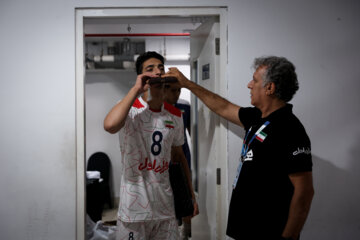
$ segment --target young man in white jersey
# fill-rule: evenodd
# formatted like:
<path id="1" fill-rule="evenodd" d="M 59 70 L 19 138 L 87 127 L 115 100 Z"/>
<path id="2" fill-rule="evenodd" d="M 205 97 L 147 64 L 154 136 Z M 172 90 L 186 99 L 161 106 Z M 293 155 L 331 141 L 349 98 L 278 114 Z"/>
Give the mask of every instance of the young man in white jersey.
<path id="1" fill-rule="evenodd" d="M 183 125 L 180 111 L 171 105 L 163 102 L 163 84 L 159 83 L 150 85 L 148 80 L 152 77 L 160 77 L 164 72 L 164 58 L 155 52 L 146 52 L 137 59 L 136 66 L 138 75 L 135 84 L 124 98 L 111 109 L 104 121 L 104 129 L 113 134 L 119 132 L 123 168 L 122 173 L 117 228 L 117 239 L 179 239 L 179 235 L 174 207 L 174 200 L 169 178 L 169 166 L 170 160 L 183 162 L 194 201 L 194 216 L 199 213 L 190 179 L 190 174 L 182 148 L 184 142 Z M 151 97 L 146 95 L 149 88 Z"/>

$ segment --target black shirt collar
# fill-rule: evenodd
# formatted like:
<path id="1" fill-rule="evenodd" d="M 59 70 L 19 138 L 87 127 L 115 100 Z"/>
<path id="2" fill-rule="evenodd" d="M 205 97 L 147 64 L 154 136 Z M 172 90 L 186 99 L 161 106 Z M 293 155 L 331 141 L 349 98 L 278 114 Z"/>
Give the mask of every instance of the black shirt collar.
<path id="1" fill-rule="evenodd" d="M 285 114 L 292 113 L 292 111 L 293 105 L 287 103 L 285 106 L 278 109 L 267 116 L 267 117 L 261 119 L 264 120 L 271 120 L 280 118 Z"/>

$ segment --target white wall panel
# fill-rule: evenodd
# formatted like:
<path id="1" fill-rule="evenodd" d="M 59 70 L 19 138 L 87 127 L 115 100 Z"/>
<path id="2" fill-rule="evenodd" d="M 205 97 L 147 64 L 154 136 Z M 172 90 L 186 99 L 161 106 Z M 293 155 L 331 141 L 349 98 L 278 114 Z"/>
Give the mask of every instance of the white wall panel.
<path id="1" fill-rule="evenodd" d="M 358 160 L 360 128 L 358 124 L 360 117 L 360 96 L 357 92 L 360 87 L 359 77 L 360 71 L 358 54 L 360 50 L 359 45 L 354 43 L 360 41 L 359 15 L 360 5 L 358 1 L 277 1 L 242 1 L 242 4 L 232 4 L 229 8 L 229 50 L 229 91 L 229 96 L 232 101 L 244 106 L 250 106 L 249 91 L 246 86 L 251 79 L 253 71 L 250 67 L 255 57 L 266 55 L 280 55 L 286 57 L 296 65 L 299 79 L 300 89 L 292 101 L 295 112 L 303 123 L 311 139 L 313 152 L 315 195 L 310 215 L 302 235 L 302 239 L 355 239 L 360 237 L 360 208 L 355 202 L 360 200 L 359 185 L 360 181 L 359 176 L 360 165 Z M 243 137 L 241 129 L 232 125 L 231 129 L 229 152 L 230 169 L 237 165 L 239 153 L 239 136 Z"/>

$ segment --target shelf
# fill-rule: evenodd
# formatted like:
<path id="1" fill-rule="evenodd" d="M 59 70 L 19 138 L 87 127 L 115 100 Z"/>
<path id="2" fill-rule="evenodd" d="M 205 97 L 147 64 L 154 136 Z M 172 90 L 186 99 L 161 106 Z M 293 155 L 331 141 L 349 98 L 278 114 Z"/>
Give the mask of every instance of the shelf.
<path id="1" fill-rule="evenodd" d="M 112 69 L 108 68 L 106 69 L 86 69 L 86 73 L 119 73 L 124 72 L 128 73 L 129 72 L 134 72 L 135 74 L 135 69 Z"/>

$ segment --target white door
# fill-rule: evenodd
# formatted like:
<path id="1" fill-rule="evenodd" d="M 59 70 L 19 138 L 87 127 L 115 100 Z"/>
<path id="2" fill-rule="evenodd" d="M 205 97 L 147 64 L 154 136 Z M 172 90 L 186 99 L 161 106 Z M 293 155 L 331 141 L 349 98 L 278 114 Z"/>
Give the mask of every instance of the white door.
<path id="1" fill-rule="evenodd" d="M 220 186 L 217 181 L 217 172 L 220 167 L 219 151 L 220 143 L 219 132 L 220 120 L 218 116 L 211 111 L 199 100 L 194 97 L 193 101 L 193 111 L 192 113 L 194 126 L 192 132 L 196 134 L 193 140 L 193 158 L 195 161 L 195 187 L 197 191 L 200 214 L 192 220 L 192 239 L 224 239 L 223 231 L 221 231 L 222 225 L 219 221 L 221 219 L 220 214 L 221 209 L 220 205 L 221 201 L 220 190 Z M 192 80 L 209 90 L 219 93 L 219 62 L 220 58 L 219 51 L 220 27 L 216 18 L 204 23 L 191 33 L 190 48 L 192 67 Z"/>

